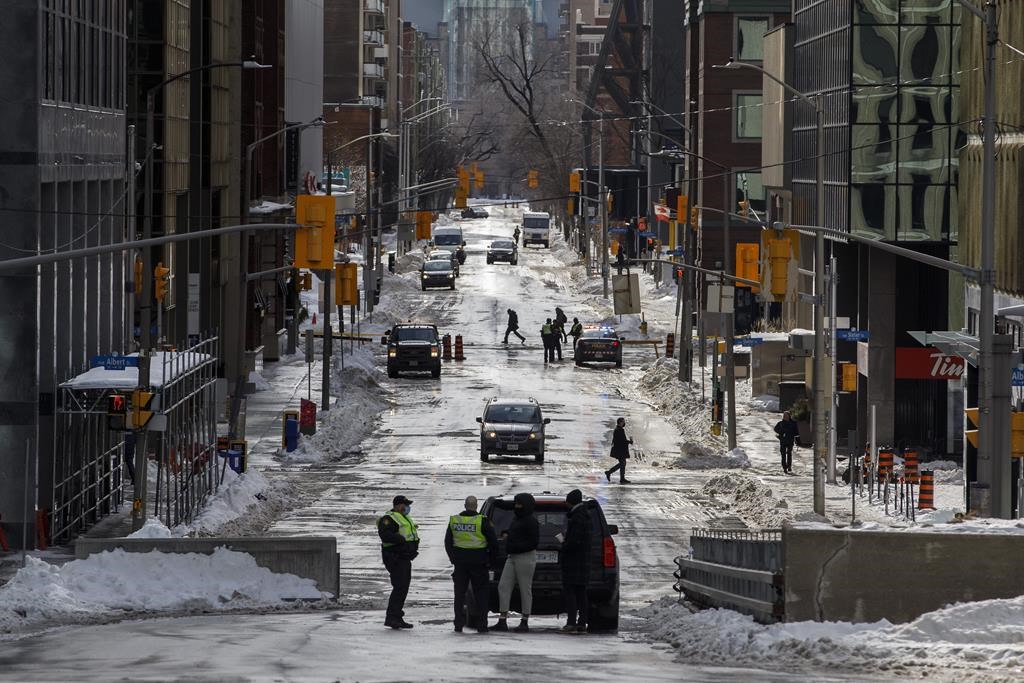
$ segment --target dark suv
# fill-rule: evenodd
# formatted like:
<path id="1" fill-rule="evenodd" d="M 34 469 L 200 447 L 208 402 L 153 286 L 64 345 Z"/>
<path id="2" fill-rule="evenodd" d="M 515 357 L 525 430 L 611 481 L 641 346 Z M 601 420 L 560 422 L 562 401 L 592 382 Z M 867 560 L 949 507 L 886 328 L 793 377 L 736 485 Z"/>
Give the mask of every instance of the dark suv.
<path id="1" fill-rule="evenodd" d="M 544 418 L 539 404 L 533 399 L 506 399 L 496 398 L 488 400 L 482 416 L 476 419 L 481 426 L 480 437 L 480 460 L 487 463 L 490 454 L 515 455 L 533 455 L 537 463 L 543 463 L 545 451 L 545 425 L 550 424 L 550 419 Z"/>
<path id="2" fill-rule="evenodd" d="M 618 626 L 619 604 L 619 565 L 616 546 L 612 537 L 619 532 L 616 525 L 608 524 L 598 500 L 586 499 L 583 503 L 589 513 L 591 521 L 591 559 L 588 589 L 589 605 L 589 631 L 616 630 Z M 569 508 L 564 497 L 546 492 L 536 496 L 535 514 L 540 526 L 540 540 L 537 552 L 537 564 L 533 579 L 533 615 L 555 615 L 565 612 L 559 560 L 560 543 L 555 534 L 565 533 Z M 513 496 L 489 497 L 480 511 L 490 519 L 498 536 L 509 528 L 513 519 Z M 505 541 L 499 542 L 499 557 L 490 582 L 489 609 L 494 612 L 498 611 L 498 584 L 505 559 Z M 518 590 L 514 590 L 511 609 L 520 610 Z"/>
<path id="3" fill-rule="evenodd" d="M 436 326 L 420 324 L 397 324 L 389 331 L 387 339 L 387 375 L 392 378 L 397 377 L 400 371 L 421 372 L 430 372 L 433 378 L 439 378 L 441 370 L 441 351 L 440 342 Z"/>

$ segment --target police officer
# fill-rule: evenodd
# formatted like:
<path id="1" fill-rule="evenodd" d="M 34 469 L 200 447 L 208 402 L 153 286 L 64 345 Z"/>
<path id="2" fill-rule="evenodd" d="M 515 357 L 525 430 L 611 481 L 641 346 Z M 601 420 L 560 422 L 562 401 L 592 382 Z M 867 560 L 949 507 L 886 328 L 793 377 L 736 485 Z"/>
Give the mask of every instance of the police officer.
<path id="1" fill-rule="evenodd" d="M 488 569 L 496 555 L 498 541 L 490 521 L 477 511 L 478 501 L 473 495 L 465 498 L 465 509 L 459 514 L 450 517 L 445 537 L 445 550 L 454 567 L 453 577 L 454 585 L 454 631 L 462 632 L 465 622 L 466 595 L 468 587 L 472 585 L 477 622 L 471 625 L 480 633 L 486 633 L 489 597 L 489 580 Z"/>
<path id="2" fill-rule="evenodd" d="M 541 334 L 544 350 L 544 363 L 554 362 L 555 350 L 555 343 L 554 338 L 555 332 L 553 323 L 551 318 L 547 318 L 546 322 L 541 329 Z"/>
<path id="3" fill-rule="evenodd" d="M 393 629 L 407 629 L 414 627 L 404 620 L 404 606 L 411 580 L 411 562 L 418 554 L 419 539 L 417 526 L 410 516 L 412 501 L 401 494 L 393 498 L 393 508 L 378 520 L 377 527 L 382 543 L 382 560 L 389 574 L 392 587 L 386 614 L 385 625 Z"/>

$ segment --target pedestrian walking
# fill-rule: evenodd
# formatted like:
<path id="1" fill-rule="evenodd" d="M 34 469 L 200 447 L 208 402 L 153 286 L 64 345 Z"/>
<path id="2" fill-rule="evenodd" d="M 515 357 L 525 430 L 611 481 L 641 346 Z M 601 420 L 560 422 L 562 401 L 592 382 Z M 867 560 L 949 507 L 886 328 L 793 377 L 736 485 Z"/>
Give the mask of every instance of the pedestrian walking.
<path id="1" fill-rule="evenodd" d="M 476 624 L 469 624 L 480 633 L 486 633 L 488 629 L 487 620 L 489 596 L 489 580 L 488 569 L 496 555 L 498 542 L 491 521 L 478 512 L 478 501 L 473 495 L 465 498 L 465 508 L 461 513 L 450 517 L 445 537 L 445 550 L 455 569 L 452 575 L 454 586 L 454 630 L 461 633 L 465 624 L 467 590 L 472 586 L 474 605 L 470 613 L 477 615 Z"/>
<path id="2" fill-rule="evenodd" d="M 525 337 L 518 332 L 519 326 L 517 313 L 512 308 L 507 309 L 508 319 L 507 326 L 502 344 L 507 344 L 510 333 L 513 334 L 521 340 L 521 344 L 525 345 Z"/>
<path id="3" fill-rule="evenodd" d="M 625 418 L 619 417 L 616 422 L 616 426 L 613 432 L 613 437 L 610 456 L 619 462 L 610 469 L 605 471 L 606 478 L 610 483 L 610 476 L 618 470 L 620 475 L 619 484 L 627 484 L 632 483 L 626 477 L 626 460 L 630 458 L 629 447 L 634 441 L 627 437 L 624 429 L 625 425 Z"/>
<path id="4" fill-rule="evenodd" d="M 565 633 L 586 633 L 589 607 L 587 593 L 587 585 L 589 581 L 591 554 L 591 524 L 590 515 L 584 504 L 581 491 L 575 489 L 566 496 L 566 502 L 569 507 L 566 530 L 564 534 L 559 534 L 562 543 L 559 560 L 561 566 L 563 590 L 568 623 L 560 630 Z"/>
<path id="5" fill-rule="evenodd" d="M 616 260 L 617 274 L 622 275 L 623 268 L 626 267 L 628 272 L 628 268 L 625 259 L 624 248 L 620 246 L 617 252 L 616 256 Z"/>
<path id="6" fill-rule="evenodd" d="M 798 434 L 798 426 L 795 420 L 791 419 L 790 413 L 787 411 L 783 413 L 782 420 L 775 425 L 774 430 L 780 442 L 780 446 L 781 462 L 784 472 L 788 474 L 792 474 L 792 456 L 794 444 Z"/>
<path id="7" fill-rule="evenodd" d="M 518 226 L 516 226 L 513 233 L 515 243 L 516 243 L 517 247 L 519 243 L 520 231 L 520 230 Z"/>
<path id="8" fill-rule="evenodd" d="M 517 586 L 519 591 L 521 619 L 520 624 L 513 630 L 526 633 L 529 629 L 528 623 L 532 608 L 532 581 L 536 566 L 536 550 L 539 544 L 539 523 L 534 514 L 535 498 L 530 493 L 521 493 L 514 497 L 513 507 L 514 517 L 509 529 L 501 535 L 506 544 L 506 560 L 501 573 L 498 589 L 499 593 L 499 619 L 491 630 L 508 631 L 507 620 L 513 589 Z"/>
<path id="9" fill-rule="evenodd" d="M 567 335 L 565 329 L 565 324 L 567 323 L 568 319 L 565 313 L 560 307 L 556 307 L 554 321 L 556 330 L 559 334 L 562 342 L 567 342 Z"/>
<path id="10" fill-rule="evenodd" d="M 553 323 L 551 318 L 547 318 L 546 323 L 543 324 L 540 332 L 543 344 L 544 352 L 544 360 L 545 364 L 554 361 L 554 333 Z"/>
<path id="11" fill-rule="evenodd" d="M 650 254 L 647 247 L 643 247 L 640 252 L 639 256 L 642 262 L 642 268 L 644 273 L 649 272 L 649 263 L 646 261 L 650 258 Z"/>
<path id="12" fill-rule="evenodd" d="M 404 620 L 404 606 L 411 580 L 412 561 L 418 554 L 419 539 L 417 526 L 410 516 L 412 501 L 401 494 L 393 499 L 393 509 L 379 519 L 377 525 L 382 544 L 382 560 L 389 574 L 392 590 L 388 603 L 385 621 L 385 625 L 393 629 L 411 629 L 414 625 Z"/>
<path id="13" fill-rule="evenodd" d="M 573 346 L 574 352 L 579 339 L 583 333 L 583 327 L 577 318 L 573 317 L 573 324 L 570 330 L 569 335 L 573 337 Z"/>

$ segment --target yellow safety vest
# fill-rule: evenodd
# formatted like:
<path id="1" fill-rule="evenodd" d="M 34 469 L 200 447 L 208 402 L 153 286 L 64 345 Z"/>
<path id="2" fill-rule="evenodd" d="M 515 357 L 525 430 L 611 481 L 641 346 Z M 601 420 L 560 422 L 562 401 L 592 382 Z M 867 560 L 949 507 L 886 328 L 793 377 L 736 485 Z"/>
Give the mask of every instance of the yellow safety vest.
<path id="1" fill-rule="evenodd" d="M 417 526 L 412 519 L 396 511 L 393 510 L 388 512 L 385 516 L 390 518 L 395 521 L 399 528 L 399 534 L 408 542 L 419 540 Z M 390 547 L 396 545 L 392 543 L 382 543 L 383 548 Z"/>
<path id="2" fill-rule="evenodd" d="M 483 531 L 484 516 L 479 514 L 474 516 L 464 516 L 456 515 L 450 517 L 449 526 L 452 533 L 454 547 L 462 549 L 486 549 L 487 541 Z"/>
<path id="3" fill-rule="evenodd" d="M 548 324 L 544 324 L 542 327 L 542 335 L 547 335 L 552 333 L 552 325 Z"/>

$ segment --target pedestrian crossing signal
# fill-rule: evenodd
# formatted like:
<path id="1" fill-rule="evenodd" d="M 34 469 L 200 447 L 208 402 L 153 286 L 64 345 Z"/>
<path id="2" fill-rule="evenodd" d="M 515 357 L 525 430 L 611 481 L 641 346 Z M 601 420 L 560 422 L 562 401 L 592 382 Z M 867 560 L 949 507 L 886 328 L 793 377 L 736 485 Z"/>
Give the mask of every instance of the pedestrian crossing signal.
<path id="1" fill-rule="evenodd" d="M 535 189 L 539 187 L 539 175 L 538 171 L 534 170 L 530 170 L 528 173 L 528 187 L 531 189 Z"/>
<path id="2" fill-rule="evenodd" d="M 108 396 L 107 403 L 107 414 L 111 416 L 124 416 L 127 412 L 127 398 L 125 394 L 115 393 Z"/>

